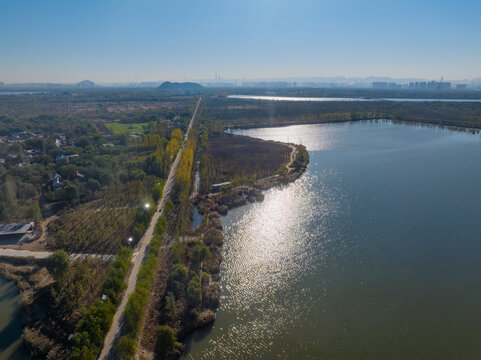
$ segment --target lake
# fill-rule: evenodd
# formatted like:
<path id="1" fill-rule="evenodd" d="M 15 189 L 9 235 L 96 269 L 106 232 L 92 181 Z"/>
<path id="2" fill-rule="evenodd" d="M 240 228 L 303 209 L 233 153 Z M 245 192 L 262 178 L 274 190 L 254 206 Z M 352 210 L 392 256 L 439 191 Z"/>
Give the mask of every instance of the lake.
<path id="1" fill-rule="evenodd" d="M 8 281 L 0 277 L 0 360 L 25 360 L 30 358 L 23 345 L 22 336 L 23 329 L 19 315 L 19 307 L 20 295 L 18 289 L 13 281 Z"/>
<path id="2" fill-rule="evenodd" d="M 255 100 L 272 101 L 283 101 L 306 102 L 365 102 L 382 101 L 405 102 L 481 102 L 481 99 L 463 99 L 423 98 L 373 98 L 351 97 L 297 97 L 262 95 L 230 95 L 226 98 L 235 99 Z"/>
<path id="3" fill-rule="evenodd" d="M 26 95 L 43 94 L 48 94 L 48 92 L 32 91 L 0 91 L 0 95 Z"/>
<path id="4" fill-rule="evenodd" d="M 302 125 L 278 128 L 240 130 L 236 133 L 264 139 L 303 143 L 309 151 L 310 163 L 305 174 L 293 184 L 267 191 L 264 201 L 232 210 L 223 218 L 225 239 L 221 272 L 221 302 L 214 327 L 193 333 L 183 359 L 479 359 L 481 352 L 481 192 L 478 187 L 481 176 L 481 139 L 479 135 L 427 126 L 397 124 L 387 121 L 361 121 L 337 124 Z"/>

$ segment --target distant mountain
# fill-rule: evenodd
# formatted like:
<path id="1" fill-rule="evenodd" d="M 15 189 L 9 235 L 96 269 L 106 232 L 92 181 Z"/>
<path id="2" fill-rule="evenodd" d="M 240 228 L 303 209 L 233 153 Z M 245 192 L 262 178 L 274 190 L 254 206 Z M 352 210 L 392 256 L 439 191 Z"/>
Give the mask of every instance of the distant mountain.
<path id="1" fill-rule="evenodd" d="M 4 86 L 4 83 L 2 82 L 0 82 L 0 86 Z"/>
<path id="2" fill-rule="evenodd" d="M 87 88 L 94 87 L 95 85 L 95 83 L 89 80 L 85 80 L 80 82 L 75 85 L 77 87 Z"/>
<path id="3" fill-rule="evenodd" d="M 190 82 L 172 82 L 166 81 L 161 84 L 158 88 L 162 90 L 199 90 L 203 89 L 203 86 L 198 83 Z"/>

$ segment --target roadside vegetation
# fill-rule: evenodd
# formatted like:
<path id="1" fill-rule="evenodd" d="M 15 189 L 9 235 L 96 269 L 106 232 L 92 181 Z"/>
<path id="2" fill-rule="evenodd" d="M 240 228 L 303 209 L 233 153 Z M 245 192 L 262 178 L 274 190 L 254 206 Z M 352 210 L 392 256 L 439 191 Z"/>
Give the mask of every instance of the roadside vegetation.
<path id="1" fill-rule="evenodd" d="M 163 241 L 163 237 L 167 226 L 167 217 L 161 216 L 155 226 L 154 235 L 148 247 L 148 253 L 141 267 L 139 272 L 135 290 L 130 296 L 127 305 L 125 313 L 125 320 L 126 334 L 120 338 L 116 346 L 116 350 L 121 360 L 132 359 L 135 354 L 140 333 L 143 317 L 145 313 L 147 303 L 152 289 L 152 285 L 158 265 L 159 258 Z"/>

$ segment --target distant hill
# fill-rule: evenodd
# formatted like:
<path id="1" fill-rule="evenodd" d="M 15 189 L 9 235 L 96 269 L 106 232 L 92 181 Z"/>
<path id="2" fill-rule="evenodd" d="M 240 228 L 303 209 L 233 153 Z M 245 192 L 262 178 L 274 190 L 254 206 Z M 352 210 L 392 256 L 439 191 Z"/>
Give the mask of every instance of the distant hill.
<path id="1" fill-rule="evenodd" d="M 158 88 L 162 90 L 199 90 L 203 89 L 203 86 L 197 83 L 189 82 L 172 82 L 166 81 L 161 84 Z"/>
<path id="2" fill-rule="evenodd" d="M 95 85 L 95 83 L 89 80 L 85 80 L 80 82 L 75 85 L 77 87 L 81 87 L 85 88 L 90 87 L 94 87 Z"/>

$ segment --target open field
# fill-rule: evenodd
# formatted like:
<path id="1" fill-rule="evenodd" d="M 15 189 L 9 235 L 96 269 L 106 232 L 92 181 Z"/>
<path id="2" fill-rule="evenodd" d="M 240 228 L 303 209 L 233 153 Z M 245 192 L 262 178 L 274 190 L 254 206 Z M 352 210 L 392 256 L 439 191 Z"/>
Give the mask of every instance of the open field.
<path id="1" fill-rule="evenodd" d="M 138 132 L 136 133 L 144 132 L 148 124 L 149 123 L 141 123 L 127 124 L 115 122 L 111 122 L 113 123 L 106 123 L 105 125 L 113 134 L 117 135 L 125 133 L 127 133 Z"/>

